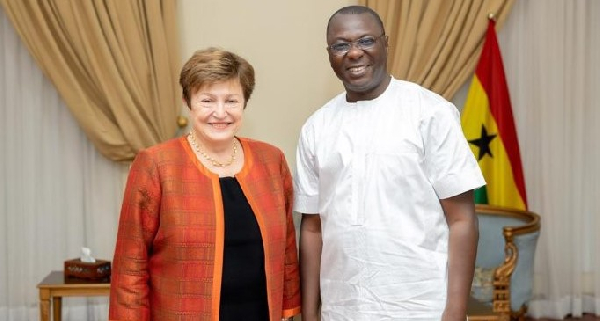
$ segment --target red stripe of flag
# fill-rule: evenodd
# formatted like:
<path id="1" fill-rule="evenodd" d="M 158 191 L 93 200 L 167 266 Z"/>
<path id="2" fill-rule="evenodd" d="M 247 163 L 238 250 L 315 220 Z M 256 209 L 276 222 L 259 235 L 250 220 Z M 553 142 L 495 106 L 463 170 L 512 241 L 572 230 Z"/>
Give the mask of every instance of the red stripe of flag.
<path id="1" fill-rule="evenodd" d="M 476 75 L 485 91 L 488 96 L 490 107 L 490 112 L 496 121 L 498 129 L 498 133 L 504 143 L 504 146 L 511 165 L 514 180 L 520 195 L 527 208 L 527 203 L 526 192 L 523 173 L 518 141 L 513 116 L 511 103 L 505 76 L 503 64 L 495 30 L 495 22 L 490 19 L 484 44 L 482 51 L 481 57 L 476 70 Z"/>

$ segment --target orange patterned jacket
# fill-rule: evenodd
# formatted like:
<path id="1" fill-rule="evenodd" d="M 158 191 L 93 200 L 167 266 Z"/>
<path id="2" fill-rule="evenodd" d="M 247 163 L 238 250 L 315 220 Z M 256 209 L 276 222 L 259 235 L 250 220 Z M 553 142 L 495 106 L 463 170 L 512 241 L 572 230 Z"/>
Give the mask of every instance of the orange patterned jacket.
<path id="1" fill-rule="evenodd" d="M 121 212 L 111 278 L 109 319 L 122 321 L 171 320 L 218 320 L 224 241 L 224 216 L 218 176 L 207 170 L 198 160 L 183 136 L 141 151 L 133 161 L 126 186 Z M 255 214 L 263 237 L 270 321 L 279 321 L 300 312 L 299 273 L 295 232 L 292 216 L 292 179 L 283 153 L 275 147 L 262 142 L 241 138 L 245 161 L 242 170 L 236 176 Z"/>

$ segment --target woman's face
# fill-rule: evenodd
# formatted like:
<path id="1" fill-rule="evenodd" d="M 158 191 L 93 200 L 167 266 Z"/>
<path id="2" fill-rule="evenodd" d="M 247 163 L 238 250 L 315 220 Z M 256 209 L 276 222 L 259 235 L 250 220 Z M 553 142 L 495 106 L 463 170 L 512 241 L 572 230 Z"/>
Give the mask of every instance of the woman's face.
<path id="1" fill-rule="evenodd" d="M 200 143 L 208 147 L 229 146 L 235 135 L 241 127 L 243 114 L 245 103 L 243 92 L 239 79 L 236 78 L 203 86 L 190 96 L 190 116 L 196 136 Z"/>

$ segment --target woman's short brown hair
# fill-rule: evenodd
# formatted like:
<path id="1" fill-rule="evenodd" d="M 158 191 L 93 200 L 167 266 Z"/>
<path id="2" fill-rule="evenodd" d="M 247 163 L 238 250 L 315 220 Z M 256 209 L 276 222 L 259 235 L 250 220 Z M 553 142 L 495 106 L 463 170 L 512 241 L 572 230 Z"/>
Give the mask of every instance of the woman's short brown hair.
<path id="1" fill-rule="evenodd" d="M 255 83 L 255 77 L 254 68 L 249 64 L 247 60 L 232 52 L 215 48 L 207 48 L 207 49 L 196 51 L 182 68 L 179 81 L 182 88 L 182 97 L 190 107 L 191 95 L 205 85 L 210 85 L 219 82 L 234 79 L 239 79 L 243 92 L 246 104 L 247 103 L 254 89 Z"/>

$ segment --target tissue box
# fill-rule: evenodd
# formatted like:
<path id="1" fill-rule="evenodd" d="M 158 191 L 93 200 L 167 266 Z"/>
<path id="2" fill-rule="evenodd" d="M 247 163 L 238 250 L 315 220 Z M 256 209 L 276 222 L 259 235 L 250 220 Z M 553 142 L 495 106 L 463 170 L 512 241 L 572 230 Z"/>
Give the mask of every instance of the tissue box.
<path id="1" fill-rule="evenodd" d="M 97 258 L 95 262 L 83 262 L 78 258 L 74 259 L 65 261 L 64 265 L 64 269 L 65 279 L 80 279 L 86 281 L 92 281 L 103 282 L 110 280 L 111 268 L 111 261 L 99 260 Z"/>

